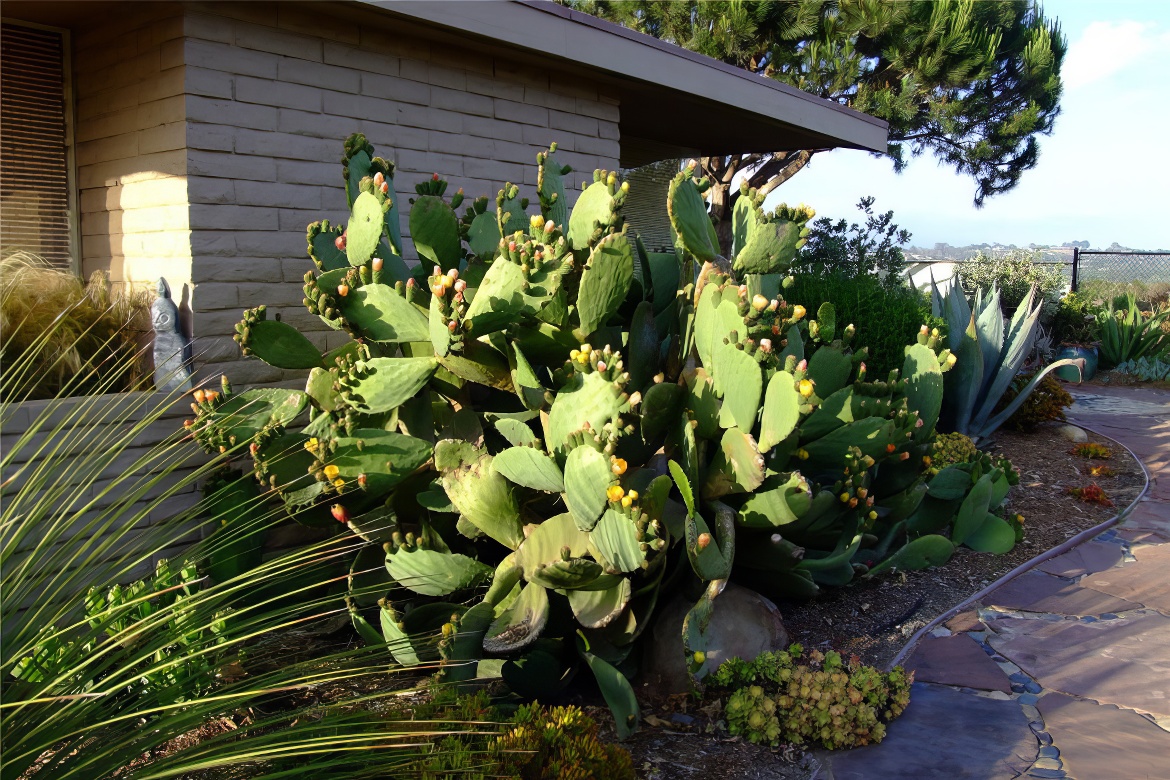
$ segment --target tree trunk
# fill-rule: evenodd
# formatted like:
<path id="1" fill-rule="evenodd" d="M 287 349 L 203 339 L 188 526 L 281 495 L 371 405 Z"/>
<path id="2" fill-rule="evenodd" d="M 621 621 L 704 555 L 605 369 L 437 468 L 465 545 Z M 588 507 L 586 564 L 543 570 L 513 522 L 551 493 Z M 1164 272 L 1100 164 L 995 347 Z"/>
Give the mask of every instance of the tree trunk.
<path id="1" fill-rule="evenodd" d="M 803 150 L 792 152 L 780 152 L 769 155 L 744 155 L 738 158 L 706 157 L 701 160 L 703 173 L 711 179 L 708 201 L 723 256 L 730 259 L 733 245 L 732 216 L 735 202 L 740 196 L 738 185 L 732 189 L 732 181 L 738 171 L 746 171 L 748 185 L 767 195 L 805 167 L 818 150 Z"/>

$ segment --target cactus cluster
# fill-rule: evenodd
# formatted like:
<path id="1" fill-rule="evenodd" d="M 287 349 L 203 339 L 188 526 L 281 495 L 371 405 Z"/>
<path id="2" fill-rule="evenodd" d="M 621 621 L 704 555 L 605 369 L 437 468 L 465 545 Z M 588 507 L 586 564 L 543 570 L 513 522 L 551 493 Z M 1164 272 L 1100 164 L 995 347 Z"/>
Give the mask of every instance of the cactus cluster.
<path id="1" fill-rule="evenodd" d="M 712 693 L 731 691 L 723 710 L 730 734 L 743 736 L 752 743 L 776 746 L 781 742 L 801 744 L 818 743 L 829 749 L 840 749 L 880 742 L 884 738 L 887 723 L 901 714 L 908 704 L 913 675 L 896 666 L 889 674 L 861 664 L 857 656 L 846 660 L 837 652 L 813 650 L 802 663 L 803 651 L 800 645 L 793 645 L 786 651 L 764 653 L 751 662 L 736 658 L 724 662 L 710 678 Z"/>
<path id="2" fill-rule="evenodd" d="M 914 512 L 905 519 L 905 529 L 913 539 L 898 552 L 877 564 L 873 571 L 881 571 L 890 568 L 910 569 L 946 562 L 959 544 L 979 552 L 1004 553 L 1010 551 L 1019 540 L 1017 532 L 1023 529 L 995 513 L 1002 505 L 1011 487 L 1019 483 L 1019 473 L 1007 459 L 977 451 L 968 461 L 946 467 L 934 474 L 926 484 Z"/>
<path id="3" fill-rule="evenodd" d="M 351 219 L 344 227 L 315 222 L 306 237 L 316 269 L 305 277 L 305 307 L 352 340 L 324 355 L 296 328 L 268 317 L 263 307 L 247 311 L 237 330 L 242 349 L 278 367 L 309 369 L 305 389 L 222 390 L 197 394 L 190 431 L 208 449 L 241 452 L 262 484 L 298 522 L 346 528 L 367 544 L 351 562 L 348 602 L 355 626 L 367 641 L 385 644 L 400 664 L 437 662 L 448 681 L 469 679 L 483 656 L 504 657 L 503 677 L 518 693 L 544 697 L 562 687 L 581 663 L 594 671 L 623 735 L 637 725 L 638 709 L 623 669 L 665 589 L 703 592 L 684 623 L 681 650 L 696 677 L 707 673 L 704 631 L 729 577 L 778 597 L 811 596 L 822 586 L 841 585 L 895 557 L 902 568 L 945 560 L 935 549 L 923 551 L 907 524 L 922 502 L 944 379 L 956 359 L 925 326 L 906 350 L 904 367 L 884 377 L 869 378 L 853 324 L 838 324 L 831 304 L 811 313 L 783 298 L 787 269 L 807 230 L 808 208 L 762 211 L 758 194 L 746 193 L 735 210 L 733 257 L 720 258 L 693 164 L 673 179 L 666 207 L 676 235 L 675 253 L 648 253 L 621 218 L 628 187 L 613 172 L 597 171 L 570 205 L 555 145 L 538 154 L 536 211 L 510 182 L 494 200 L 478 198 L 458 217 L 464 198 L 437 175 L 416 186 L 408 217 L 420 264 L 409 270 L 402 259 L 393 168 L 359 135 L 346 140 L 344 170 Z"/>

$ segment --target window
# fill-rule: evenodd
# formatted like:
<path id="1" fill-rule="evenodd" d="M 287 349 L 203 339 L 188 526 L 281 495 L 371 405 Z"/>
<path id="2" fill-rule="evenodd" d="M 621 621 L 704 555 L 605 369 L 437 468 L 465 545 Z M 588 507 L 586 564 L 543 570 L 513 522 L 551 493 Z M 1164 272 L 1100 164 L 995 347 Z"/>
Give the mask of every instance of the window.
<path id="1" fill-rule="evenodd" d="M 76 269 L 76 195 L 73 187 L 68 42 L 66 31 L 3 20 L 0 44 L 0 250 L 4 255 L 24 250 L 40 256 L 55 266 Z"/>

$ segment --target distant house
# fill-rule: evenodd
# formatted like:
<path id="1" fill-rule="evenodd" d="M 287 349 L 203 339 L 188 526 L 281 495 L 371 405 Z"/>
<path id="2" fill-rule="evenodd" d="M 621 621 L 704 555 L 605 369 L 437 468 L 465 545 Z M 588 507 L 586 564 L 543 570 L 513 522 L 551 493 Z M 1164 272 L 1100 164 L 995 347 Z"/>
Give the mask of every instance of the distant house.
<path id="1" fill-rule="evenodd" d="M 108 268 L 114 279 L 149 285 L 161 275 L 182 295 L 199 361 L 207 374 L 226 368 L 238 382 L 282 382 L 283 373 L 258 361 L 241 361 L 231 335 L 242 309 L 265 303 L 328 348 L 338 339 L 300 305 L 302 276 L 309 267 L 303 229 L 311 220 L 345 218 L 340 142 L 357 130 L 400 166 L 399 192 L 409 192 L 414 181 L 437 171 L 470 195 L 494 195 L 504 181 L 535 186 L 535 153 L 552 141 L 560 143 L 560 159 L 585 178 L 596 168 L 631 168 L 661 160 L 703 154 L 838 147 L 885 151 L 887 125 L 879 120 L 605 22 L 545 2 L 82 2 L 7 2 L 3 6 L 3 157 L 0 205 L 4 251 L 25 248 L 82 273 Z M 665 194 L 660 174 L 630 200 L 631 223 L 651 231 Z"/>

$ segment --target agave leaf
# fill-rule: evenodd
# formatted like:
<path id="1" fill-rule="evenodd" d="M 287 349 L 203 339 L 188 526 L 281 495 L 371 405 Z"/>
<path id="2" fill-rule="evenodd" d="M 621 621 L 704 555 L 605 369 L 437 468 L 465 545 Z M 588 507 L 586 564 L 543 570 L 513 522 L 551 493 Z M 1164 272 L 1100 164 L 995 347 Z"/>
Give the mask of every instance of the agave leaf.
<path id="1" fill-rule="evenodd" d="M 1054 361 L 1036 374 L 1006 408 L 979 427 L 979 436 L 986 436 L 995 431 L 1009 419 L 1020 407 L 1043 378 L 1054 370 L 1063 366 L 1075 366 L 1082 372 L 1083 359 L 1075 358 Z"/>

